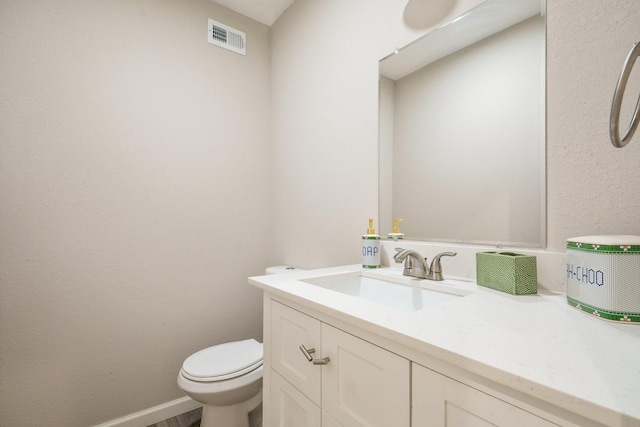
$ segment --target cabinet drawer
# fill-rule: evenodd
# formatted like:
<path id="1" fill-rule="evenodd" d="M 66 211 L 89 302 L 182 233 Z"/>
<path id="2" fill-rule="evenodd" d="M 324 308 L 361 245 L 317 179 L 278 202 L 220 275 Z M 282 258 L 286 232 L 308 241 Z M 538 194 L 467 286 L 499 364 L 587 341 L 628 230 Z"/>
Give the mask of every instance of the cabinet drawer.
<path id="1" fill-rule="evenodd" d="M 421 366 L 413 363 L 412 384 L 412 427 L 453 427 L 457 426 L 478 427 L 488 427 L 492 426 L 503 427 L 549 427 L 557 425 L 513 405 Z"/>
<path id="2" fill-rule="evenodd" d="M 321 409 L 288 382 L 283 379 L 278 373 L 272 370 L 270 391 L 272 404 L 270 415 L 270 425 L 280 427 L 321 427 Z"/>
<path id="3" fill-rule="evenodd" d="M 322 354 L 321 325 L 320 321 L 272 300 L 271 315 L 271 367 L 318 406 L 321 406 L 321 371 L 320 367 L 309 362 L 299 348 L 302 344 L 308 349 L 315 349 L 314 355 Z"/>

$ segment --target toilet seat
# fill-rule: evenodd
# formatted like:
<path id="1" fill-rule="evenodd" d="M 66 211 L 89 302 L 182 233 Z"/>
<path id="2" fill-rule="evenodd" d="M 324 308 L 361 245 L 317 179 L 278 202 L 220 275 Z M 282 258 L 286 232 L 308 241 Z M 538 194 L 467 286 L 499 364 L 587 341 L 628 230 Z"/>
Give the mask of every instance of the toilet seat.
<path id="1" fill-rule="evenodd" d="M 262 366 L 263 360 L 263 344 L 253 339 L 226 343 L 206 348 L 195 353 L 190 356 L 184 361 L 181 372 L 184 377 L 190 380 L 198 382 L 212 382 L 228 380 L 242 376 Z"/>

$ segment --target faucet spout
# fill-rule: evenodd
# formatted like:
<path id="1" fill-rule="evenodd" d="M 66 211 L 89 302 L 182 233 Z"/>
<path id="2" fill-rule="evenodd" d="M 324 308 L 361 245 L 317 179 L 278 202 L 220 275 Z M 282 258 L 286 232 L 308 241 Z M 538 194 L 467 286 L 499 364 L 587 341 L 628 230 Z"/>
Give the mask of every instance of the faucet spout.
<path id="1" fill-rule="evenodd" d="M 393 256 L 396 263 L 404 263 L 403 275 L 407 276 L 436 281 L 442 281 L 444 278 L 442 272 L 441 257 L 446 256 L 455 256 L 458 254 L 454 252 L 444 252 L 439 254 L 434 257 L 430 265 L 427 264 L 427 258 L 423 258 L 417 251 L 400 248 L 396 248 L 397 253 Z"/>
<path id="2" fill-rule="evenodd" d="M 422 257 L 417 251 L 406 249 L 396 248 L 397 253 L 393 256 L 396 263 L 404 263 L 403 275 L 418 278 L 425 278 L 429 272 L 429 267 L 427 263 L 427 259 Z"/>

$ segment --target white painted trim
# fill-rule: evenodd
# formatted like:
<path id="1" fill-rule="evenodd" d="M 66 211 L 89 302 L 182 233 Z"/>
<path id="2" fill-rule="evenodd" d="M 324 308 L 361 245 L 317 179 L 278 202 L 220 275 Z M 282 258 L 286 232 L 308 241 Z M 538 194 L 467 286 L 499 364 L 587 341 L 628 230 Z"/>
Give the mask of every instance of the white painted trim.
<path id="1" fill-rule="evenodd" d="M 203 404 L 194 400 L 187 396 L 168 402 L 116 419 L 94 426 L 95 427 L 138 427 L 151 425 L 203 406 Z"/>

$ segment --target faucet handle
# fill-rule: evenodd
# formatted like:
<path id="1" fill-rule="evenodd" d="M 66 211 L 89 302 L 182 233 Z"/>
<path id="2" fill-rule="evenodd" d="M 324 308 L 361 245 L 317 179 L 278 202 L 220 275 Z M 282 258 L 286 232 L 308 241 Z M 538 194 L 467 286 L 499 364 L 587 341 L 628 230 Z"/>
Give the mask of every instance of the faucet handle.
<path id="1" fill-rule="evenodd" d="M 431 263 L 430 270 L 430 274 L 434 280 L 443 280 L 442 273 L 442 266 L 440 261 L 441 257 L 446 256 L 455 256 L 458 254 L 454 252 L 444 252 L 436 255 L 433 259 Z"/>
<path id="2" fill-rule="evenodd" d="M 401 253 L 405 251 L 405 249 L 403 248 L 395 248 L 396 253 L 393 257 L 397 264 L 403 261 L 397 259 L 397 258 Z"/>
<path id="3" fill-rule="evenodd" d="M 441 273 L 442 269 L 441 265 L 440 258 L 444 256 L 450 256 L 452 257 L 457 255 L 457 253 L 453 252 L 442 252 L 444 253 L 437 254 L 432 260 L 430 269 L 432 272 Z"/>

